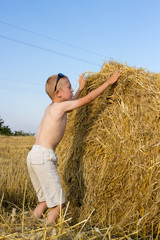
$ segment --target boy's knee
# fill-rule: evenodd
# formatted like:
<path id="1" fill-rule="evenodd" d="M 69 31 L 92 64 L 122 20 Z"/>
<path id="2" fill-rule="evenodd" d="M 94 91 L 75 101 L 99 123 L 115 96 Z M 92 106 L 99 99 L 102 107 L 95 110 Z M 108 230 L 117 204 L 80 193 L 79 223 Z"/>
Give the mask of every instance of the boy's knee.
<path id="1" fill-rule="evenodd" d="M 65 207 L 65 203 L 63 203 L 63 204 L 55 206 L 50 208 L 50 210 L 55 210 L 60 211 L 60 209 Z"/>
<path id="2" fill-rule="evenodd" d="M 55 206 L 54 208 L 56 208 L 60 210 L 60 209 L 65 207 L 65 203 L 63 203 L 63 204 Z"/>

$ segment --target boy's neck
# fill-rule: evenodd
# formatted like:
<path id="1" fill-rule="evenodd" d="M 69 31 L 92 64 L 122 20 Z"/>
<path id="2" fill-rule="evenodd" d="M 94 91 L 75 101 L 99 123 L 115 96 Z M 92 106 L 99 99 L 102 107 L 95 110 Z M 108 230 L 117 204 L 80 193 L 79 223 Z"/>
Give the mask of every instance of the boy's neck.
<path id="1" fill-rule="evenodd" d="M 58 98 L 54 98 L 52 101 L 52 103 L 59 103 L 64 101 L 60 98 L 56 99 Z"/>

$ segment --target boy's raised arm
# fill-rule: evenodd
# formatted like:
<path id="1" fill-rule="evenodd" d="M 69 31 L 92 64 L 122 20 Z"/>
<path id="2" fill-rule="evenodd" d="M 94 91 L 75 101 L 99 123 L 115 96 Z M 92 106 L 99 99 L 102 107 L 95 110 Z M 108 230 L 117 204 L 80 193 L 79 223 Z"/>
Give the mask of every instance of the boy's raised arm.
<path id="1" fill-rule="evenodd" d="M 85 80 L 84 75 L 86 74 L 82 73 L 79 78 L 79 88 L 75 94 L 72 99 L 75 100 L 79 98 L 80 94 L 84 87 L 86 82 L 86 78 Z"/>
<path id="2" fill-rule="evenodd" d="M 89 103 L 95 99 L 97 97 L 105 90 L 107 89 L 107 87 L 115 83 L 118 79 L 122 71 L 118 70 L 113 73 L 113 74 L 108 80 L 99 87 L 92 91 L 84 97 L 81 98 L 76 100 L 67 101 L 62 103 L 61 107 L 63 112 L 68 112 L 80 107 Z"/>

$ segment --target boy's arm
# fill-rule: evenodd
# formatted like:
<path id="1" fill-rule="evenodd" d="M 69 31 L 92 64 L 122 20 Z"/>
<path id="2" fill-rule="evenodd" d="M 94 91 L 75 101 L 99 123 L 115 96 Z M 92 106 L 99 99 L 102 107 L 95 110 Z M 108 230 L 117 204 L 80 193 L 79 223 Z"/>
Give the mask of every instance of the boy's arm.
<path id="1" fill-rule="evenodd" d="M 86 74 L 82 73 L 79 78 L 79 88 L 75 94 L 72 99 L 75 100 L 79 98 L 80 94 L 84 87 L 86 82 L 86 78 L 85 80 L 84 75 Z"/>
<path id="2" fill-rule="evenodd" d="M 80 98 L 80 99 L 68 101 L 61 103 L 61 106 L 59 105 L 62 111 L 67 112 L 71 111 L 75 109 L 85 105 L 89 103 L 95 99 L 97 97 L 105 90 L 107 89 L 107 87 L 115 83 L 118 79 L 120 75 L 121 71 L 118 70 L 113 73 L 113 74 L 108 80 L 99 87 L 96 89 L 92 91 L 84 97 Z"/>

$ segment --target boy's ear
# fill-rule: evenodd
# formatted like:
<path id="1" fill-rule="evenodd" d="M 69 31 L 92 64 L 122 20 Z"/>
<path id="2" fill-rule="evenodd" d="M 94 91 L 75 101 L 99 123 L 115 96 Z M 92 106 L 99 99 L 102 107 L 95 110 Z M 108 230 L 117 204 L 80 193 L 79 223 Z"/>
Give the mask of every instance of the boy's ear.
<path id="1" fill-rule="evenodd" d="M 61 97 L 60 91 L 57 89 L 55 92 L 55 96 L 59 98 Z"/>

